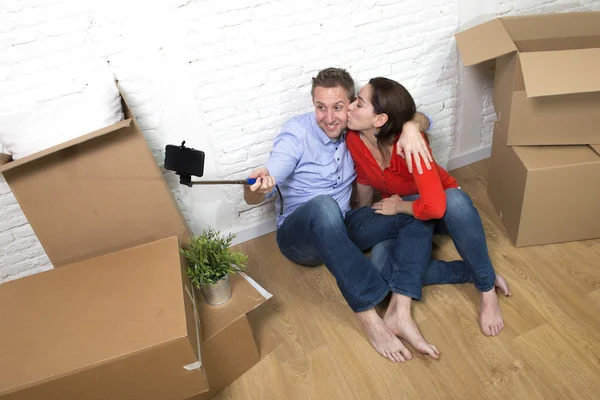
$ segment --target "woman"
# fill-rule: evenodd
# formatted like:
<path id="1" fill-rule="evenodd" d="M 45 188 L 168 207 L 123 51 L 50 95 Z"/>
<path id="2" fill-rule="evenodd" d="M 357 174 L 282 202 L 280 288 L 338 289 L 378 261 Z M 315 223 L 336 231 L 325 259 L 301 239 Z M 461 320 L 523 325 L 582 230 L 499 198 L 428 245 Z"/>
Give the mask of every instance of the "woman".
<path id="1" fill-rule="evenodd" d="M 496 336 L 504 327 L 503 318 L 494 286 L 499 286 L 507 297 L 511 295 L 506 281 L 494 272 L 489 256 L 484 232 L 480 217 L 467 194 L 459 188 L 454 178 L 434 162 L 430 171 L 424 168 L 423 174 L 409 173 L 406 162 L 396 151 L 397 133 L 402 131 L 403 124 L 411 119 L 416 111 L 414 100 L 408 91 L 400 84 L 390 79 L 378 77 L 372 79 L 360 90 L 357 99 L 349 106 L 347 144 L 355 164 L 357 175 L 357 187 L 359 207 L 370 206 L 376 213 L 385 215 L 406 214 L 421 220 L 436 220 L 436 233 L 450 233 L 458 251 L 473 273 L 475 286 L 480 292 L 480 327 L 486 336 Z M 379 190 L 383 199 L 373 204 L 374 190 Z"/>

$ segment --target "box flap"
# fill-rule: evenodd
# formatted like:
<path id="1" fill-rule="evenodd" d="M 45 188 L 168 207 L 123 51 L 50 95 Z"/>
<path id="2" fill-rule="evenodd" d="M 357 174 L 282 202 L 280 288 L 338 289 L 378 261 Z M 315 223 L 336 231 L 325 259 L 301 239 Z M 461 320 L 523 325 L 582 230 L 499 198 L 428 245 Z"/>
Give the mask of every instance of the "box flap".
<path id="1" fill-rule="evenodd" d="M 590 146 L 596 153 L 597 154 L 600 156 L 600 144 L 592 144 L 594 145 L 590 145 Z"/>
<path id="2" fill-rule="evenodd" d="M 176 236 L 70 265 L 9 282 L 0 285 L 0 314 L 0 365 L 5 366 L 0 376 L 0 393 L 64 374 L 88 368 L 103 362 L 138 352 L 175 340 L 187 337 L 178 242 Z M 195 355 L 189 346 L 190 363 L 194 361 Z"/>
<path id="3" fill-rule="evenodd" d="M 178 236 L 181 245 L 187 244 L 191 234 L 156 161 L 136 121 L 130 119 L 107 128 L 104 132 L 113 131 L 109 134 L 93 133 L 97 136 L 92 140 L 86 140 L 35 159 L 17 160 L 10 169 L 4 171 L 4 175 L 22 209 L 53 265 L 57 267 L 172 236 Z"/>
<path id="4" fill-rule="evenodd" d="M 577 12 L 575 13 L 561 13 L 536 15 L 501 17 L 505 28 L 520 52 L 583 48 L 574 46 L 583 46 L 587 48 L 597 43 L 600 36 L 600 12 Z"/>
<path id="5" fill-rule="evenodd" d="M 514 146 L 513 148 L 528 170 L 535 170 L 551 168 L 560 168 L 571 165 L 579 165 L 589 163 L 600 163 L 600 156 L 593 150 L 591 146 L 585 145 L 573 145 L 571 146 Z"/>
<path id="6" fill-rule="evenodd" d="M 520 59 L 528 98 L 535 97 L 600 91 L 600 48 L 587 49 L 520 53 Z"/>
<path id="7" fill-rule="evenodd" d="M 203 340 L 207 340 L 227 326 L 257 307 L 264 303 L 267 299 L 256 290 L 244 277 L 239 274 L 233 274 L 231 277 L 232 295 L 231 299 L 222 305 L 216 306 L 212 306 L 202 301 L 199 307 L 199 312 L 203 336 Z"/>
<path id="8" fill-rule="evenodd" d="M 265 357 L 269 353 L 276 348 L 283 339 L 283 336 L 264 319 L 259 315 L 257 311 L 250 311 L 247 315 L 258 349 L 261 359 Z"/>
<path id="9" fill-rule="evenodd" d="M 495 19 L 456 34 L 455 38 L 465 66 L 469 66 L 493 59 L 517 50 L 516 46 L 504 27 L 503 22 L 499 19 Z"/>
<path id="10" fill-rule="evenodd" d="M 119 130 L 125 127 L 129 127 L 133 118 L 129 118 L 124 120 L 103 128 L 76 138 L 52 147 L 19 159 L 15 161 L 4 163 L 0 163 L 0 173 L 7 171 L 59 151 L 93 139 Z"/>

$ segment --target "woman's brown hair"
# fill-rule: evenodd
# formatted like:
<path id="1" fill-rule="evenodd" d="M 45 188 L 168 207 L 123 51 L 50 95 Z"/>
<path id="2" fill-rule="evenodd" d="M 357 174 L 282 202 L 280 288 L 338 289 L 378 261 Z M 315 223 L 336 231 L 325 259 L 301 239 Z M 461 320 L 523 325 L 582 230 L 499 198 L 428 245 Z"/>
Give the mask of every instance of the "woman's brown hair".
<path id="1" fill-rule="evenodd" d="M 416 112 L 416 106 L 414 100 L 411 95 L 405 87 L 396 81 L 382 77 L 377 77 L 372 79 L 368 82 L 372 89 L 372 94 L 371 103 L 376 114 L 387 114 L 388 118 L 385 124 L 380 127 L 377 136 L 377 143 L 379 148 L 383 154 L 387 153 L 387 147 L 395 142 L 402 131 L 404 124 L 412 119 Z"/>

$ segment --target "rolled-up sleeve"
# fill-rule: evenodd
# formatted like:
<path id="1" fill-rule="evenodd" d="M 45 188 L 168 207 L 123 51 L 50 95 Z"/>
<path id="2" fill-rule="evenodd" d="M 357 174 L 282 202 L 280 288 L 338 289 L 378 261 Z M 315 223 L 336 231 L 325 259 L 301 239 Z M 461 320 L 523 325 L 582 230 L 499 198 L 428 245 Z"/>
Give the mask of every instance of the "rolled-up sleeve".
<path id="1" fill-rule="evenodd" d="M 271 176 L 275 177 L 276 183 L 281 184 L 293 173 L 297 166 L 302 155 L 303 151 L 302 141 L 295 135 L 291 132 L 283 130 L 275 138 L 272 150 L 265 166 L 268 169 Z M 273 194 L 272 192 L 269 196 Z"/>

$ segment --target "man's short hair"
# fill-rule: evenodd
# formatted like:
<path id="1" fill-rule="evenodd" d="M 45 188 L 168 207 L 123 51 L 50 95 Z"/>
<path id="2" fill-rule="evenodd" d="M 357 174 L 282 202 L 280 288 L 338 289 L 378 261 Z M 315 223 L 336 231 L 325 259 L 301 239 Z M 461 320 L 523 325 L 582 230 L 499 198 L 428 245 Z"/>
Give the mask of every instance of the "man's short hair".
<path id="1" fill-rule="evenodd" d="M 345 69 L 337 68 L 327 68 L 320 71 L 317 76 L 312 78 L 311 96 L 314 97 L 314 92 L 317 87 L 334 88 L 339 86 L 346 90 L 348 99 L 352 102 L 355 98 L 355 87 L 353 79 Z"/>

